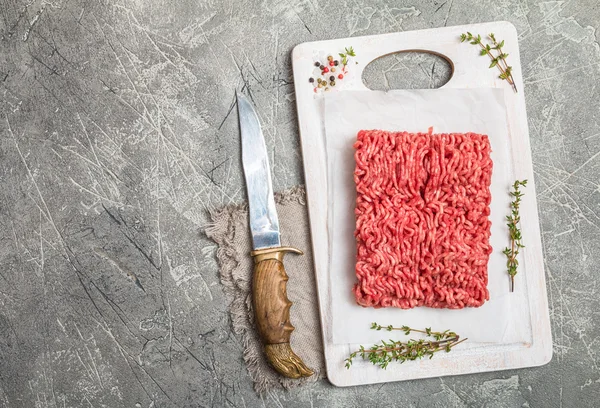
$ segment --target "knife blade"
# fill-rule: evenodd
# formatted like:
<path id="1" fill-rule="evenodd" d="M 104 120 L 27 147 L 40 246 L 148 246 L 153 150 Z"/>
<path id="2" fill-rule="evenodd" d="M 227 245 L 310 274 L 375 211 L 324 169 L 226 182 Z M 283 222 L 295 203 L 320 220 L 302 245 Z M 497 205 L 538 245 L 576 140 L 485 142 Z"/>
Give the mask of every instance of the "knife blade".
<path id="1" fill-rule="evenodd" d="M 249 208 L 249 221 L 253 244 L 254 269 L 252 287 L 255 322 L 263 345 L 266 358 L 276 371 L 289 378 L 307 377 L 313 374 L 300 357 L 294 353 L 290 345 L 291 334 L 294 329 L 290 322 L 289 313 L 292 303 L 287 296 L 286 285 L 288 277 L 283 264 L 284 254 L 288 252 L 303 253 L 295 248 L 281 246 L 279 223 L 276 211 L 266 146 L 258 116 L 251 102 L 242 94 L 236 92 L 242 147 L 242 163 L 246 182 Z"/>
<path id="2" fill-rule="evenodd" d="M 257 114 L 249 100 L 241 94 L 237 94 L 238 109 L 242 144 L 242 161 L 246 182 L 249 207 L 250 228 L 252 235 L 254 250 L 281 246 L 278 217 L 276 212 L 266 146 Z"/>

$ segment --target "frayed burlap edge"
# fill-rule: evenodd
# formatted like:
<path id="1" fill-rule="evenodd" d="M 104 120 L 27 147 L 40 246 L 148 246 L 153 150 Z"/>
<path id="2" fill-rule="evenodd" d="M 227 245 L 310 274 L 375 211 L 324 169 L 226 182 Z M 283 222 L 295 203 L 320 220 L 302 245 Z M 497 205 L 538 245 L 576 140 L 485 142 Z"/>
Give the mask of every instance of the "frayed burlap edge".
<path id="1" fill-rule="evenodd" d="M 258 334 L 254 326 L 252 299 L 249 287 L 241 287 L 233 276 L 233 272 L 239 263 L 240 257 L 248 257 L 248 253 L 239 253 L 234 244 L 234 226 L 238 217 L 247 217 L 247 203 L 235 205 L 230 205 L 210 212 L 211 223 L 205 230 L 206 236 L 218 244 L 216 255 L 220 270 L 220 279 L 226 295 L 230 301 L 229 308 L 234 332 L 241 337 L 243 348 L 243 357 L 246 364 L 256 392 L 262 394 L 274 388 L 281 388 L 288 389 L 316 381 L 323 377 L 324 369 L 317 367 L 311 367 L 315 372 L 313 376 L 301 379 L 291 379 L 281 376 L 272 369 L 266 360 Z M 306 205 L 306 194 L 303 186 L 296 186 L 289 190 L 275 194 L 275 200 L 277 204 L 285 204 L 294 201 L 302 205 Z"/>

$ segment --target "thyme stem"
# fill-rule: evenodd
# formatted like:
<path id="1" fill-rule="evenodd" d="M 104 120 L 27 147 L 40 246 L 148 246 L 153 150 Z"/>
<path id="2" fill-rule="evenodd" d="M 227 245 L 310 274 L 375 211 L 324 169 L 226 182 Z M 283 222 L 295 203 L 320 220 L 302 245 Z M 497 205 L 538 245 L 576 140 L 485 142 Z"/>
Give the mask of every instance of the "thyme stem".
<path id="1" fill-rule="evenodd" d="M 503 75 L 507 75 L 506 79 L 516 92 L 516 87 L 512 78 L 512 75 L 509 71 L 509 74 L 506 74 L 506 69 L 499 63 L 496 65 Z M 483 43 L 479 42 L 479 44 L 483 50 L 485 50 L 486 54 L 489 56 L 492 61 L 495 61 L 496 59 Z M 505 62 L 504 58 L 500 58 L 499 61 L 504 61 L 504 62 L 506 66 L 506 60 Z M 501 53 L 500 49 L 499 52 Z"/>
<path id="2" fill-rule="evenodd" d="M 476 45 L 480 45 L 481 48 L 480 55 L 488 55 L 492 61 L 489 67 L 492 68 L 495 66 L 500 70 L 499 78 L 505 80 L 510 84 L 516 94 L 517 88 L 512 73 L 512 67 L 508 65 L 506 59 L 509 56 L 501 50 L 504 45 L 504 41 L 497 42 L 494 34 L 490 33 L 488 37 L 491 41 L 493 45 L 483 43 L 480 35 L 474 35 L 469 32 L 461 34 L 460 38 L 461 42 L 467 41 L 471 44 Z M 493 50 L 496 50 L 498 56 L 494 56 Z"/>
<path id="3" fill-rule="evenodd" d="M 512 274 L 510 275 L 511 283 L 511 292 L 514 292 L 514 274 Z M 515 243 L 514 239 L 511 239 L 511 254 L 514 254 L 515 251 L 514 250 Z"/>
<path id="4" fill-rule="evenodd" d="M 373 322 L 370 329 L 379 330 L 383 329 L 387 331 L 400 330 L 407 334 L 414 332 L 423 334 L 427 337 L 433 337 L 435 340 L 429 340 L 423 339 L 417 340 L 411 339 L 407 342 L 391 340 L 387 341 L 382 340 L 380 344 L 376 344 L 367 349 L 361 345 L 359 349 L 351 353 L 349 357 L 345 360 L 345 367 L 350 368 L 355 357 L 360 356 L 363 360 L 368 360 L 373 364 L 385 369 L 390 362 L 397 361 L 404 362 L 408 360 L 415 360 L 427 357 L 432 358 L 434 354 L 443 350 L 449 353 L 453 347 L 463 342 L 468 339 L 462 339 L 454 332 L 447 330 L 443 332 L 435 332 L 428 328 L 424 330 L 413 329 L 407 326 L 403 326 L 399 328 L 391 326 L 383 326 Z"/>
<path id="5" fill-rule="evenodd" d="M 495 35 L 492 33 L 490 33 L 489 36 L 497 50 L 498 50 L 500 58 L 500 61 L 504 63 L 505 73 L 508 69 L 507 81 L 512 85 L 515 92 L 517 92 L 516 84 L 515 83 L 512 74 L 512 69 L 508 65 L 505 57 L 506 53 L 505 55 L 502 51 L 503 40 L 500 44 L 496 41 Z"/>
<path id="6" fill-rule="evenodd" d="M 511 214 L 506 217 L 510 240 L 511 242 L 511 246 L 504 249 L 503 253 L 507 256 L 507 271 L 511 280 L 511 292 L 514 292 L 514 278 L 517 273 L 518 261 L 517 257 L 521 248 L 525 247 L 522 243 L 522 233 L 519 227 L 520 221 L 520 215 L 519 210 L 521 199 L 524 194 L 521 192 L 520 187 L 526 187 L 527 180 L 516 180 L 513 184 L 513 191 L 508 192 L 514 199 L 510 204 L 511 210 Z"/>

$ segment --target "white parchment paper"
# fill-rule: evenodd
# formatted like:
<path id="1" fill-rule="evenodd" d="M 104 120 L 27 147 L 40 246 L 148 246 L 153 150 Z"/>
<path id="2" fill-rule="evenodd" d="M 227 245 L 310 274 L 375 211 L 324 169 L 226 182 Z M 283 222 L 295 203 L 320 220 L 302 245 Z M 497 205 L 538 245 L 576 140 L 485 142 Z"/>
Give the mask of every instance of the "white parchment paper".
<path id="1" fill-rule="evenodd" d="M 435 330 L 451 329 L 472 342 L 487 343 L 513 343 L 530 341 L 530 317 L 522 317 L 528 309 L 525 286 L 510 294 L 505 255 L 501 251 L 509 243 L 504 218 L 508 213 L 510 200 L 508 192 L 514 179 L 510 151 L 503 89 L 449 89 L 390 91 L 344 91 L 332 93 L 324 98 L 325 140 L 327 153 L 328 193 L 329 266 L 332 308 L 333 342 L 337 344 L 376 342 L 382 339 L 403 337 L 399 332 L 380 332 L 369 330 L 371 322 L 397 326 L 406 325 L 416 328 L 431 327 Z M 395 131 L 426 132 L 431 125 L 434 133 L 471 132 L 486 134 L 490 137 L 493 162 L 491 216 L 491 244 L 493 249 L 488 266 L 490 300 L 481 307 L 454 310 L 420 307 L 409 310 L 390 308 L 378 309 L 362 307 L 356 304 L 352 288 L 356 281 L 355 271 L 356 253 L 354 212 L 356 196 L 353 174 L 355 165 L 353 144 L 360 129 L 379 129 Z"/>

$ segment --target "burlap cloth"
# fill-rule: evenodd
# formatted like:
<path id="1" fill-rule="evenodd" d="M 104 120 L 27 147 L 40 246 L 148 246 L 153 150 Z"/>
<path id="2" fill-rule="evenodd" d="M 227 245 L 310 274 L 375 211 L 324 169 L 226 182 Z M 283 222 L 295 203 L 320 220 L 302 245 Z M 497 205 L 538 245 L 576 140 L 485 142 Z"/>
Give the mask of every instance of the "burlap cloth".
<path id="1" fill-rule="evenodd" d="M 234 332 L 241 337 L 244 349 L 243 356 L 257 392 L 263 393 L 275 387 L 290 388 L 317 380 L 325 375 L 323 350 L 318 311 L 318 305 L 309 227 L 304 188 L 300 186 L 275 195 L 276 204 L 280 225 L 282 245 L 288 245 L 304 250 L 304 257 L 289 253 L 285 259 L 285 265 L 289 278 L 287 285 L 288 298 L 293 302 L 290 312 L 292 325 L 296 328 L 291 337 L 291 345 L 293 349 L 316 374 L 308 378 L 296 380 L 283 377 L 273 370 L 266 361 L 254 323 L 251 289 L 253 261 L 250 255 L 251 247 L 251 238 L 249 229 L 247 204 L 227 206 L 210 213 L 212 222 L 205 230 L 206 235 L 218 244 L 216 255 L 220 269 L 220 278 L 230 302 L 229 307 Z"/>

